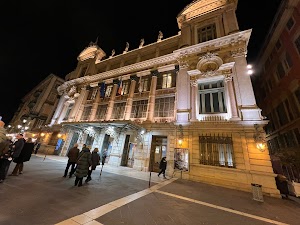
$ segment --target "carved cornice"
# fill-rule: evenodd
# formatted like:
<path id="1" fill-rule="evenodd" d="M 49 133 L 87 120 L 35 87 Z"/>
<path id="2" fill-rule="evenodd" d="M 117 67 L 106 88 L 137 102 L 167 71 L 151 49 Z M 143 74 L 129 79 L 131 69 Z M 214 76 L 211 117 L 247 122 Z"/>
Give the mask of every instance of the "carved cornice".
<path id="1" fill-rule="evenodd" d="M 86 83 L 92 83 L 118 76 L 136 71 L 146 70 L 147 69 L 170 63 L 178 62 L 182 63 L 182 67 L 189 66 L 182 60 L 189 56 L 198 54 L 202 52 L 203 50 L 207 51 L 207 45 L 212 49 L 217 49 L 222 46 L 231 45 L 235 43 L 239 43 L 243 42 L 244 48 L 245 50 L 249 41 L 252 30 L 251 29 L 243 31 L 212 40 L 183 48 L 174 51 L 173 53 L 144 61 L 105 72 L 98 74 L 83 77 L 68 81 L 61 85 L 57 89 L 59 93 L 63 93 L 65 89 L 66 89 L 74 85 L 78 85 Z M 232 51 L 232 55 L 235 56 L 237 55 L 239 51 Z"/>

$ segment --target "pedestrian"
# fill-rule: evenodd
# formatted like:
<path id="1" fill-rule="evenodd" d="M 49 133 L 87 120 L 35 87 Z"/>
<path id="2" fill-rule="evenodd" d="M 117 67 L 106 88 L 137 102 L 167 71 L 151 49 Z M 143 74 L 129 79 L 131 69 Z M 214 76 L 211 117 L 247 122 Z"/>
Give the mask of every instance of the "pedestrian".
<path id="1" fill-rule="evenodd" d="M 96 168 L 99 164 L 100 166 L 100 157 L 98 153 L 99 149 L 98 151 L 98 148 L 95 148 L 92 153 L 91 159 L 92 161 L 92 165 L 89 169 L 88 174 L 88 176 L 85 181 L 86 183 L 90 181 L 91 179 L 92 181 L 91 175 L 93 170 L 96 170 Z"/>
<path id="2" fill-rule="evenodd" d="M 79 154 L 78 143 L 76 143 L 69 151 L 67 155 L 68 159 L 67 165 L 65 169 L 65 171 L 63 177 L 67 177 L 68 171 L 69 171 L 69 167 L 71 166 L 71 170 L 69 174 L 69 178 L 71 178 L 75 171 L 75 168 L 76 164 Z"/>
<path id="3" fill-rule="evenodd" d="M 26 141 L 25 140 L 22 133 L 18 134 L 17 133 L 16 138 L 17 140 L 13 143 L 12 148 L 12 159 L 14 160 L 20 156 L 18 155 L 20 155 Z M 13 172 L 13 173 L 10 174 L 10 176 L 18 176 L 18 174 Z M 19 166 L 18 164 L 18 166 L 17 169 Z"/>
<path id="4" fill-rule="evenodd" d="M 104 165 L 107 157 L 107 149 L 105 149 L 102 154 L 101 160 L 102 166 Z"/>
<path id="5" fill-rule="evenodd" d="M 85 145 L 84 145 L 78 157 L 76 169 L 75 174 L 76 177 L 75 182 L 75 186 L 79 185 L 78 186 L 78 187 L 82 186 L 82 184 L 83 178 L 87 176 L 88 174 L 89 168 L 92 164 L 91 153 L 89 148 Z"/>
<path id="6" fill-rule="evenodd" d="M 13 162 L 17 163 L 12 173 L 14 175 L 19 175 L 23 174 L 24 161 L 25 162 L 26 162 L 30 160 L 32 152 L 34 148 L 34 144 L 32 140 L 32 138 L 28 138 L 24 144 L 24 145 L 20 154 L 17 158 L 14 158 Z"/>
<path id="7" fill-rule="evenodd" d="M 159 171 L 158 176 L 159 178 L 160 174 L 163 174 L 163 177 L 166 178 L 165 173 L 167 165 L 167 162 L 166 157 L 162 157 L 162 158 L 159 165 L 160 173 Z"/>
<path id="8" fill-rule="evenodd" d="M 286 176 L 285 176 L 281 174 L 277 174 L 277 176 L 275 178 L 277 188 L 280 192 L 280 193 L 282 196 L 282 198 L 288 198 L 289 191 L 288 186 L 288 182 Z"/>
<path id="9" fill-rule="evenodd" d="M 41 145 L 41 143 L 37 140 L 36 139 L 35 146 L 34 154 L 38 154 L 37 153 Z"/>
<path id="10" fill-rule="evenodd" d="M 12 149 L 11 149 L 13 142 L 11 141 L 11 137 L 7 137 L 7 139 L 1 142 L 0 145 L 0 183 L 2 183 L 5 179 L 7 175 L 7 172 L 9 168 L 10 164 L 12 160 L 12 156 L 11 158 L 12 153 Z"/>

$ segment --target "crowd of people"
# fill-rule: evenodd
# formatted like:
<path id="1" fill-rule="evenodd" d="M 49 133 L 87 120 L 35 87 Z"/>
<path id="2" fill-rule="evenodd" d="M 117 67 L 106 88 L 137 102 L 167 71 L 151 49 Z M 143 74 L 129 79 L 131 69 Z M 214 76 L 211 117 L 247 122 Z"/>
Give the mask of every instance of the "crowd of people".
<path id="1" fill-rule="evenodd" d="M 7 136 L 7 133 L 4 127 L 4 122 L 0 120 L 0 183 L 3 183 L 6 178 L 11 164 L 11 162 L 15 162 L 15 166 L 11 174 L 7 176 L 20 176 L 19 175 L 23 174 L 24 163 L 30 160 L 32 154 L 37 154 L 41 144 L 40 142 L 33 142 L 32 138 L 25 139 L 22 133 L 17 134 L 14 141 L 12 140 L 11 136 Z M 91 152 L 89 148 L 84 144 L 81 151 L 79 150 L 77 142 L 69 151 L 67 155 L 68 159 L 67 165 L 65 169 L 63 177 L 67 177 L 67 174 L 70 178 L 75 174 L 75 186 L 79 187 L 83 185 L 83 178 L 86 177 L 85 184 L 92 180 L 91 174 L 101 162 L 103 167 L 107 154 L 106 149 L 102 154 L 102 160 L 100 156 L 98 148 L 96 148 Z M 69 173 L 70 166 L 71 168 Z"/>

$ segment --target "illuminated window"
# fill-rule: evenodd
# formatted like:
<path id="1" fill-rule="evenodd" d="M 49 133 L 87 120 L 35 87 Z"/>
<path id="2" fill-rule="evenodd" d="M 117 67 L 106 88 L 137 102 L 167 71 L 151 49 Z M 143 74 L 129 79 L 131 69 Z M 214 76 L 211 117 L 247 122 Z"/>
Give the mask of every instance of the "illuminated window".
<path id="1" fill-rule="evenodd" d="M 213 24 L 203 27 L 197 29 L 198 39 L 198 43 L 204 42 L 217 38 L 216 32 L 216 28 L 215 24 Z"/>
<path id="2" fill-rule="evenodd" d="M 199 89 L 199 114 L 220 113 L 227 113 L 226 104 L 224 90 L 224 82 L 220 80 L 216 81 L 207 83 L 201 83 L 198 85 Z"/>
<path id="3" fill-rule="evenodd" d="M 142 92 L 149 91 L 150 83 L 150 76 L 142 76 L 144 77 L 140 77 L 139 80 L 138 84 L 136 86 L 135 92 L 140 92 L 140 93 Z"/>
<path id="4" fill-rule="evenodd" d="M 127 81 L 123 81 L 122 84 L 122 88 L 121 95 L 125 95 L 129 94 L 130 80 L 125 80 Z"/>
<path id="5" fill-rule="evenodd" d="M 115 103 L 113 109 L 112 116 L 111 114 L 111 119 L 123 119 L 124 117 L 125 108 L 126 102 L 121 102 L 123 103 Z"/>
<path id="6" fill-rule="evenodd" d="M 148 101 L 149 100 L 142 100 L 138 101 L 133 101 L 131 113 L 131 118 L 146 118 L 147 109 Z"/>
<path id="7" fill-rule="evenodd" d="M 154 117 L 174 117 L 174 113 L 175 97 L 169 97 L 165 98 L 158 98 L 155 100 L 155 104 Z"/>
<path id="8" fill-rule="evenodd" d="M 105 93 L 105 97 L 110 97 L 111 95 L 112 90 L 113 88 L 113 84 L 109 84 L 111 85 L 107 85 Z"/>
<path id="9" fill-rule="evenodd" d="M 199 151 L 200 157 L 200 164 L 208 165 L 213 166 L 234 167 L 235 167 L 234 157 L 233 152 L 233 146 L 232 139 L 231 137 L 213 136 L 200 136 L 199 139 L 199 143 L 200 147 Z"/>

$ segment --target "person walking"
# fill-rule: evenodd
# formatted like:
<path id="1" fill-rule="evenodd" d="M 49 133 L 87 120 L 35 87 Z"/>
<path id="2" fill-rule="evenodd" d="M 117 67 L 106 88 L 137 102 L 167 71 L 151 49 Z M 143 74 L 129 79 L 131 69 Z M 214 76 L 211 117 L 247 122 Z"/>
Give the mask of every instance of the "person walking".
<path id="1" fill-rule="evenodd" d="M 71 166 L 71 170 L 69 174 L 69 178 L 71 178 L 75 171 L 75 168 L 76 164 L 79 154 L 78 144 L 76 143 L 69 151 L 67 155 L 68 159 L 67 165 L 65 169 L 65 171 L 63 177 L 67 177 L 68 171 L 69 171 L 69 167 Z"/>
<path id="2" fill-rule="evenodd" d="M 159 178 L 160 174 L 163 174 L 163 177 L 166 178 L 165 173 L 167 165 L 167 162 L 166 157 L 162 157 L 162 158 L 159 165 L 160 173 L 159 171 L 158 176 Z"/>
<path id="3" fill-rule="evenodd" d="M 16 135 L 17 141 L 14 142 L 12 146 L 12 159 L 14 160 L 20 156 L 18 155 L 20 155 L 26 141 L 25 140 L 23 137 L 23 133 L 22 135 L 21 133 Z M 18 174 L 13 172 L 19 170 L 20 164 L 19 166 L 17 162 L 17 169 L 13 171 L 10 175 L 11 176 L 18 176 Z"/>
<path id="4" fill-rule="evenodd" d="M 35 147 L 34 146 L 35 150 L 34 148 L 34 154 L 38 154 L 37 153 L 41 145 L 41 144 L 37 139 L 34 145 Z"/>
<path id="5" fill-rule="evenodd" d="M 82 184 L 83 178 L 87 176 L 88 174 L 89 168 L 92 164 L 92 158 L 90 150 L 85 144 L 84 146 L 79 154 L 78 158 L 77 163 L 75 174 L 76 177 L 75 182 L 75 186 L 79 185 L 78 186 L 78 187 L 82 186 Z"/>
<path id="6" fill-rule="evenodd" d="M 16 165 L 12 173 L 14 175 L 18 175 L 23 174 L 24 161 L 25 162 L 26 162 L 30 160 L 31 156 L 32 153 L 34 148 L 34 144 L 32 140 L 32 138 L 28 138 L 24 144 L 24 145 L 21 152 L 19 156 L 12 161 L 16 163 Z"/>
<path id="7" fill-rule="evenodd" d="M 87 184 L 91 179 L 92 181 L 91 175 L 93 170 L 96 170 L 96 168 L 99 164 L 100 166 L 100 157 L 98 153 L 99 152 L 98 148 L 95 148 L 92 153 L 91 159 L 92 161 L 92 165 L 89 169 L 88 174 L 88 176 L 85 181 Z"/>

